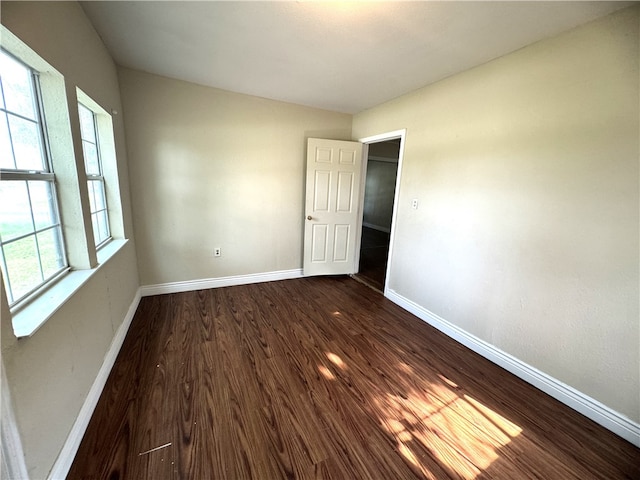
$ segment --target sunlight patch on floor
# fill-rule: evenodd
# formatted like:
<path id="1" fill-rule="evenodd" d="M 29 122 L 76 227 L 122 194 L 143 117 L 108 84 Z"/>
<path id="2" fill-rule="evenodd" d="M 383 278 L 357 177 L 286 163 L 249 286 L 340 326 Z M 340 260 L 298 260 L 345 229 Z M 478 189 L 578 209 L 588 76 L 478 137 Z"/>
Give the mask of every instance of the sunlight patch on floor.
<path id="1" fill-rule="evenodd" d="M 474 480 L 499 457 L 498 451 L 522 431 L 519 427 L 470 396 L 453 391 L 458 385 L 442 376 L 443 383 L 431 383 L 423 390 L 410 389 L 405 396 L 388 393 L 375 399 L 376 410 L 381 413 L 380 420 L 383 427 L 395 439 L 399 453 L 414 467 L 427 477 L 432 475 L 426 466 L 427 462 L 420 461 L 420 454 L 425 455 L 425 450 L 445 468 L 468 480 Z"/>
<path id="2" fill-rule="evenodd" d="M 337 355 L 333 353 L 327 351 L 326 355 L 327 357 L 331 362 L 342 370 L 347 370 L 348 368 L 345 362 Z"/>
<path id="3" fill-rule="evenodd" d="M 428 469 L 436 464 L 465 480 L 474 480 L 499 457 L 499 450 L 521 433 L 522 429 L 479 401 L 466 394 L 458 384 L 440 373 L 436 379 L 428 380 L 420 377 L 411 365 L 398 361 L 396 383 L 403 391 L 387 392 L 374 397 L 370 405 L 382 426 L 395 440 L 399 454 L 418 472 L 425 478 L 433 478 L 434 473 Z M 333 366 L 343 371 L 348 370 L 348 364 L 338 355 L 329 351 L 324 354 L 331 363 L 328 367 L 319 363 L 318 370 L 325 379 L 335 381 L 337 376 L 329 367 Z"/>
<path id="4" fill-rule="evenodd" d="M 335 380 L 336 378 L 334 374 L 326 367 L 323 365 L 318 365 L 318 369 L 320 373 L 324 376 L 325 379 L 330 380 Z"/>
<path id="5" fill-rule="evenodd" d="M 406 373 L 410 373 L 409 374 L 413 373 L 413 368 L 409 365 L 403 362 L 399 362 L 398 365 L 399 369 Z"/>

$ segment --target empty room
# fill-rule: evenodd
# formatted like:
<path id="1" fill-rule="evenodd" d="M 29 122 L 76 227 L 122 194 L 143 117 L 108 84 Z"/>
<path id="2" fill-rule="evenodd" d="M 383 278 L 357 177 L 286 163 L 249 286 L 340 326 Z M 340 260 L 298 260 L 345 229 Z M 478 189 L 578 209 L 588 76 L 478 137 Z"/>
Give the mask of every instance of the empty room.
<path id="1" fill-rule="evenodd" d="M 346 2 L 2 1 L 0 8 L 0 202 L 1 478 L 11 479 L 640 479 L 640 6 L 635 2 Z"/>

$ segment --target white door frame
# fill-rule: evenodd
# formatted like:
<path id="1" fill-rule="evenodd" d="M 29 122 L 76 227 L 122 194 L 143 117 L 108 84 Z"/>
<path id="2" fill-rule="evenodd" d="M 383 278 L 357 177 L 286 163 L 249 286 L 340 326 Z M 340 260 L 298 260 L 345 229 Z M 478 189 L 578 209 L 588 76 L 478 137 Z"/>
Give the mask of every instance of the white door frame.
<path id="1" fill-rule="evenodd" d="M 404 153 L 404 149 L 406 137 L 406 129 L 402 129 L 358 139 L 359 142 L 363 144 L 363 164 L 361 180 L 361 187 L 359 207 L 358 234 L 356 245 L 356 251 L 355 262 L 356 272 L 359 271 L 359 259 L 361 244 L 364 202 L 366 173 L 368 158 L 368 148 L 369 144 L 392 140 L 400 138 L 400 145 L 392 214 L 388 256 L 383 293 L 385 297 L 388 297 L 388 281 L 393 259 L 393 251 L 396 226 L 396 221 L 400 188 L 400 184 Z"/>

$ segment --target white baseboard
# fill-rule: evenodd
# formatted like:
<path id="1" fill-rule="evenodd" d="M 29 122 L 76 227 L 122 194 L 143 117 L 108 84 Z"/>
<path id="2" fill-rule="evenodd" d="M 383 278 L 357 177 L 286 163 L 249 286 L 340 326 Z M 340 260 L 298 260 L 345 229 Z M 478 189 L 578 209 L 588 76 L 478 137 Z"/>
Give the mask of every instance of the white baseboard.
<path id="1" fill-rule="evenodd" d="M 3 362 L 0 357 L 1 382 L 0 387 L 0 451 L 1 455 L 0 462 L 0 478 L 15 479 L 27 479 L 28 475 L 23 448 L 15 417 L 8 383 Z"/>
<path id="2" fill-rule="evenodd" d="M 640 425 L 601 403 L 474 336 L 391 290 L 387 289 L 385 295 L 392 301 L 462 344 L 589 418 L 640 448 Z M 88 425 L 130 326 L 142 296 L 170 293 L 296 278 L 302 277 L 301 269 L 284 271 L 154 285 L 141 287 L 137 292 L 122 323 L 113 339 L 104 361 L 59 455 L 49 475 L 48 480 L 60 480 L 66 478 Z"/>
<path id="3" fill-rule="evenodd" d="M 302 277 L 302 269 L 228 277 L 145 286 L 139 288 L 131 304 L 123 321 L 115 335 L 101 367 L 55 463 L 49 475 L 47 480 L 61 480 L 66 478 L 102 392 L 130 326 L 142 296 L 146 296 L 167 293 L 174 293 L 202 289 L 296 278 Z"/>
<path id="4" fill-rule="evenodd" d="M 385 227 L 372 224 L 367 222 L 363 222 L 363 227 L 365 227 L 370 228 L 375 230 L 380 231 L 387 233 L 390 233 L 390 228 Z"/>
<path id="5" fill-rule="evenodd" d="M 96 407 L 108 378 L 135 314 L 141 298 L 141 292 L 139 288 L 123 321 L 113 338 L 111 345 L 105 356 L 103 363 L 93 383 L 58 457 L 49 475 L 48 480 L 62 480 L 66 478 L 77 452 L 90 420 Z"/>
<path id="6" fill-rule="evenodd" d="M 558 400 L 633 444 L 640 447 L 640 424 L 637 423 L 590 397 L 486 342 L 456 326 L 392 290 L 388 289 L 384 292 L 387 298 L 460 343 Z"/>
<path id="7" fill-rule="evenodd" d="M 184 281 L 142 286 L 141 291 L 142 297 L 164 294 L 192 291 L 206 289 L 249 284 L 281 280 L 300 278 L 303 276 L 302 269 L 287 270 L 234 276 Z"/>

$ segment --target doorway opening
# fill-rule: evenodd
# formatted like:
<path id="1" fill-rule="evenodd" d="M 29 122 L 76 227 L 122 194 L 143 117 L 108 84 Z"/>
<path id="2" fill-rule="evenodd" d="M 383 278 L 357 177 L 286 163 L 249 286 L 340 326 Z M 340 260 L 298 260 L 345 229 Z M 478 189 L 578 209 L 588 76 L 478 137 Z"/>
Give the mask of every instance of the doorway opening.
<path id="1" fill-rule="evenodd" d="M 396 189 L 401 145 L 401 138 L 395 138 L 369 144 L 365 170 L 362 228 L 359 255 L 359 267 L 355 277 L 360 281 L 379 291 L 384 292 L 388 267 L 395 194 Z"/>

